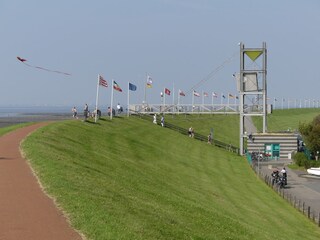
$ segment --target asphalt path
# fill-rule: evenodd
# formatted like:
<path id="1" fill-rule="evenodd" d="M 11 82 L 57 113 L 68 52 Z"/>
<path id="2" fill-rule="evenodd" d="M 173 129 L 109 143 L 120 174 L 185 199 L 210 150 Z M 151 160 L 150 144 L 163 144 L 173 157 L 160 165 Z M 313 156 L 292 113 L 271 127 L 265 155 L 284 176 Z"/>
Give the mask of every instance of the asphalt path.
<path id="1" fill-rule="evenodd" d="M 312 214 L 317 218 L 319 217 L 320 209 L 320 177 L 311 175 L 306 172 L 308 171 L 302 171 L 292 170 L 286 166 L 287 174 L 287 186 L 284 188 L 285 194 L 291 195 L 292 199 L 295 198 L 297 203 L 300 201 L 302 207 L 303 202 L 305 205 L 305 209 L 310 206 Z M 281 172 L 282 167 L 287 165 L 293 161 L 289 159 L 286 159 L 281 161 L 276 161 L 270 162 L 266 164 L 261 165 L 260 172 L 261 170 L 262 175 L 267 175 L 271 177 L 272 170 L 276 168 Z"/>

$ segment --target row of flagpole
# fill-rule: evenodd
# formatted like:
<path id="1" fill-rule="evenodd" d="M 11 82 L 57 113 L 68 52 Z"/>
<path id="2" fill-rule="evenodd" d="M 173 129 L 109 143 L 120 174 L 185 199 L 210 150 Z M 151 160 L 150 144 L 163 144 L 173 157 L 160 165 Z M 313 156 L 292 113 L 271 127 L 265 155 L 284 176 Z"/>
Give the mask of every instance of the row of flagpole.
<path id="1" fill-rule="evenodd" d="M 99 86 L 108 87 L 108 84 L 106 80 L 99 74 L 98 73 L 97 84 L 96 102 L 95 111 L 95 122 L 97 121 L 99 98 Z M 112 79 L 111 96 L 111 106 L 109 110 L 110 118 L 111 120 L 113 116 L 112 105 L 113 107 L 114 90 L 116 90 L 120 92 L 122 92 L 122 90 L 118 84 Z M 147 73 L 146 76 L 146 84 L 144 84 L 144 101 L 142 102 L 146 103 L 146 89 L 148 88 L 152 88 L 152 83 L 153 85 L 152 79 Z M 137 86 L 129 82 L 128 83 L 128 92 L 127 101 L 128 109 L 127 114 L 129 115 L 130 94 L 128 93 L 131 91 L 135 91 L 137 90 Z M 169 88 L 164 88 L 163 93 L 161 92 L 160 94 L 163 99 L 163 104 L 165 107 L 166 103 L 166 95 L 171 95 L 171 90 L 167 89 Z M 194 90 L 193 89 L 192 96 L 192 105 L 194 105 L 194 97 L 200 97 L 200 93 L 199 93 Z M 181 97 L 185 97 L 186 95 L 183 91 L 179 89 L 178 100 L 178 106 L 180 103 L 180 99 Z M 229 103 L 230 98 L 231 98 L 235 99 L 235 103 L 236 105 L 236 100 L 239 97 L 231 95 L 230 93 L 226 96 L 228 96 L 228 105 Z M 202 104 L 204 104 L 204 97 L 208 97 L 210 95 L 207 93 L 202 91 Z M 212 92 L 212 103 L 213 105 L 214 98 L 218 98 L 218 94 L 214 92 Z M 173 83 L 173 90 L 172 92 L 173 100 L 172 104 L 174 105 L 175 104 L 175 100 L 174 96 L 175 88 Z M 223 103 L 223 99 L 227 97 L 223 94 L 221 94 L 221 104 Z"/>
<path id="2" fill-rule="evenodd" d="M 100 74 L 98 75 L 97 84 L 96 104 L 95 109 L 95 123 L 97 120 L 98 111 L 99 93 L 99 86 L 105 87 L 109 87 L 107 82 Z M 121 88 L 112 78 L 111 97 L 111 106 L 109 110 L 110 112 L 110 120 L 113 116 L 113 110 L 112 112 L 113 106 L 114 90 L 122 92 Z M 204 98 L 210 95 L 206 92 L 202 91 L 202 95 L 193 89 L 192 94 L 192 105 L 194 107 L 195 97 L 202 97 L 202 104 L 204 105 L 205 101 Z M 234 99 L 234 103 L 235 105 L 238 98 L 238 96 L 228 93 L 228 96 L 221 93 L 220 96 L 221 105 L 223 104 L 224 98 L 228 100 L 227 104 L 230 105 L 230 99 Z M 152 88 L 152 83 L 153 85 L 152 78 L 146 73 L 146 82 L 144 85 L 144 99 L 143 103 L 146 103 L 146 88 Z M 129 82 L 128 83 L 128 90 L 127 103 L 128 109 L 127 114 L 129 115 L 130 94 L 128 92 L 137 90 L 137 86 Z M 164 88 L 160 95 L 163 100 L 163 106 L 166 106 L 166 95 L 170 96 L 172 91 L 167 88 Z M 178 95 L 178 105 L 180 105 L 181 97 L 185 97 L 187 95 L 179 88 Z M 295 107 L 297 107 L 297 103 L 299 100 L 299 107 L 302 108 L 302 102 L 304 100 L 298 99 L 294 99 Z M 309 103 L 309 107 L 311 107 L 311 99 L 305 99 L 304 102 L 304 108 L 308 107 L 306 103 Z M 218 98 L 218 93 L 212 91 L 212 106 L 215 98 Z M 172 96 L 173 98 L 172 105 L 175 105 L 175 96 L 174 98 L 175 87 L 173 83 L 173 87 Z M 320 107 L 320 101 L 313 100 L 314 107 L 317 102 L 317 107 Z M 282 98 L 281 103 L 281 107 L 283 110 L 284 106 L 285 98 Z M 274 97 L 273 102 L 274 108 L 276 108 L 276 103 L 278 100 Z M 288 108 L 291 100 L 287 98 Z"/>

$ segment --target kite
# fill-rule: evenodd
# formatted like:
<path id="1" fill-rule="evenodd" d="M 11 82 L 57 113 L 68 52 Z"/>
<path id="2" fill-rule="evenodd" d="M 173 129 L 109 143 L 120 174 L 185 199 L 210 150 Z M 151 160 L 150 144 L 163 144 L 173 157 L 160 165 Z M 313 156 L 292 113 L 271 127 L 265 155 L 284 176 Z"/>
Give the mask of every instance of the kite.
<path id="1" fill-rule="evenodd" d="M 17 59 L 24 64 L 29 67 L 31 67 L 39 69 L 50 72 L 51 72 L 62 74 L 71 76 L 70 75 L 72 74 L 64 72 L 55 70 L 51 70 L 43 67 L 31 65 L 27 63 L 26 64 L 27 60 L 18 56 L 17 55 Z"/>

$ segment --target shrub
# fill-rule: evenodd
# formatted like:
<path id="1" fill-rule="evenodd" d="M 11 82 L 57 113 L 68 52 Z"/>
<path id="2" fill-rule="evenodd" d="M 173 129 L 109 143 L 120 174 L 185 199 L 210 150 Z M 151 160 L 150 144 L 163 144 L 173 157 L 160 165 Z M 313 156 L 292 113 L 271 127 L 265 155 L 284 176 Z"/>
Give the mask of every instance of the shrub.
<path id="1" fill-rule="evenodd" d="M 307 163 L 308 165 L 308 160 L 304 153 L 302 152 L 296 152 L 298 153 L 294 154 L 293 158 L 295 162 L 295 164 L 299 166 L 304 166 L 305 168 Z"/>

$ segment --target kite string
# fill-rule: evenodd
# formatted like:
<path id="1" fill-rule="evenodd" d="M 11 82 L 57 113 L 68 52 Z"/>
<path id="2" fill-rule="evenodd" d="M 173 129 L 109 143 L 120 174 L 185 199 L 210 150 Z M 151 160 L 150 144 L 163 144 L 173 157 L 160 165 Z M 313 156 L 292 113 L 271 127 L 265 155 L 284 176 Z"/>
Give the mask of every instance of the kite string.
<path id="1" fill-rule="evenodd" d="M 221 64 L 212 71 L 204 78 L 201 80 L 196 84 L 189 90 L 185 93 L 191 93 L 195 89 L 199 87 L 206 82 L 211 79 L 213 79 L 213 77 L 229 63 L 239 54 L 239 51 L 237 51 L 235 52 Z"/>
<path id="2" fill-rule="evenodd" d="M 69 73 L 63 72 L 55 70 L 52 70 L 38 66 L 32 65 L 29 64 L 24 61 L 19 60 L 22 62 L 22 63 L 29 67 L 31 67 L 43 70 L 50 72 L 53 72 L 66 75 L 72 75 Z"/>

